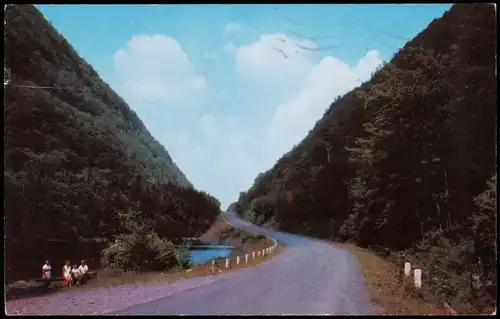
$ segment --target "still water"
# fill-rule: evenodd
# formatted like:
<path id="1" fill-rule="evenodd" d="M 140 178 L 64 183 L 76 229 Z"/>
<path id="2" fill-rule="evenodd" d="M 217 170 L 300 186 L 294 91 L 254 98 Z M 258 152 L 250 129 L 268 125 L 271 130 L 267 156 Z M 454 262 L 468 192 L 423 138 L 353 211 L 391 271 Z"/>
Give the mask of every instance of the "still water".
<path id="1" fill-rule="evenodd" d="M 233 248 L 232 246 L 205 246 L 202 248 L 193 248 L 189 250 L 190 256 L 191 257 L 190 264 L 193 265 L 203 263 L 208 261 L 212 259 L 221 258 L 226 258 L 230 255 Z"/>

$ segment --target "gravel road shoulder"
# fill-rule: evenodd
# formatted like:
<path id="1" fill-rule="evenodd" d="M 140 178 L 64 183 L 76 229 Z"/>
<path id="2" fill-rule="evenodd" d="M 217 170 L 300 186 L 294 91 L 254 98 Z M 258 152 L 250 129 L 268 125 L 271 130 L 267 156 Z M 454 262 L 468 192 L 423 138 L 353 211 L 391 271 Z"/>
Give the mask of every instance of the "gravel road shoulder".
<path id="1" fill-rule="evenodd" d="M 147 303 L 153 300 L 169 296 L 181 292 L 211 283 L 219 279 L 218 277 L 201 277 L 199 278 L 187 279 L 168 284 L 149 284 L 117 286 L 113 287 L 89 289 L 76 289 L 69 291 L 38 297 L 7 301 L 6 306 L 6 310 L 7 314 L 40 315 L 75 315 L 102 314 L 115 311 L 129 307 L 135 304 Z"/>

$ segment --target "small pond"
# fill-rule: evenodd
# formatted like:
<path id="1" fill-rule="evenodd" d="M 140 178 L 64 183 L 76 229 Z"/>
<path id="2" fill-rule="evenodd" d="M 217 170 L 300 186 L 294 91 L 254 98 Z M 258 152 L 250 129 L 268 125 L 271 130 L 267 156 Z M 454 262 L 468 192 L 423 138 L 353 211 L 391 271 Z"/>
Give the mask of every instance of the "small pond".
<path id="1" fill-rule="evenodd" d="M 190 265 L 200 264 L 216 258 L 227 258 L 231 253 L 234 248 L 233 246 L 223 245 L 216 245 L 210 246 L 192 246 L 189 250 L 191 260 Z"/>

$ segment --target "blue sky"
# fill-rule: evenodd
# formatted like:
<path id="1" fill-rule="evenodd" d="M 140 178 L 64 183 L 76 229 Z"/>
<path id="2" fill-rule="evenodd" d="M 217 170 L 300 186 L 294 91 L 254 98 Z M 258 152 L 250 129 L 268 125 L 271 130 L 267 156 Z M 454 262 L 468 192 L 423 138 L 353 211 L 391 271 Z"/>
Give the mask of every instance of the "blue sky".
<path id="1" fill-rule="evenodd" d="M 37 6 L 86 61 L 91 64 L 106 82 L 129 103 L 156 139 L 165 146 L 177 164 L 196 188 L 207 191 L 218 198 L 224 208 L 238 197 L 239 192 L 249 188 L 257 174 L 271 168 L 281 155 L 301 141 L 336 96 L 344 94 L 366 80 L 382 61 L 388 61 L 398 49 L 424 29 L 432 20 L 441 16 L 452 5 L 438 4 L 410 5 L 399 4 L 349 5 L 313 5 L 42 5 Z"/>

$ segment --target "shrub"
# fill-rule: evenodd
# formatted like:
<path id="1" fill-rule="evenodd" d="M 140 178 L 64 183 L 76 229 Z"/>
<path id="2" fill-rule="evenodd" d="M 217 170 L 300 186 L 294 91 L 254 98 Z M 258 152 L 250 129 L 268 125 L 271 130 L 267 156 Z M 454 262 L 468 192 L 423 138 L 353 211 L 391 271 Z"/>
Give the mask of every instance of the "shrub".
<path id="1" fill-rule="evenodd" d="M 160 238 L 155 232 L 145 237 L 138 236 L 135 234 L 123 234 L 117 235 L 115 241 L 102 251 L 101 263 L 104 267 L 109 268 L 115 272 L 134 270 L 138 271 L 143 270 L 163 270 L 172 268 L 180 263 L 174 245 L 169 241 Z"/>
<path id="2" fill-rule="evenodd" d="M 267 239 L 266 238 L 266 236 L 261 234 L 257 235 L 256 239 L 261 240 Z"/>
<path id="3" fill-rule="evenodd" d="M 173 243 L 165 239 L 161 238 L 153 230 L 153 223 L 149 220 L 140 218 L 140 212 L 129 210 L 127 214 L 120 214 L 120 221 L 126 232 L 115 236 L 115 241 L 110 244 L 102 251 L 101 264 L 105 267 L 117 272 L 133 270 L 137 271 L 146 270 L 161 270 L 170 269 L 176 266 L 186 267 L 189 263 L 189 258 L 183 250 L 177 250 Z"/>
<path id="4" fill-rule="evenodd" d="M 177 263 L 178 267 L 183 269 L 187 269 L 190 267 L 191 263 L 191 257 L 187 249 L 187 248 L 176 249 L 176 255 Z"/>

